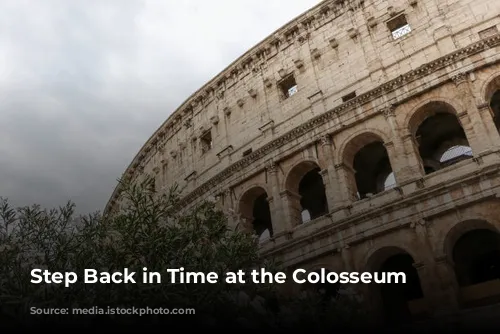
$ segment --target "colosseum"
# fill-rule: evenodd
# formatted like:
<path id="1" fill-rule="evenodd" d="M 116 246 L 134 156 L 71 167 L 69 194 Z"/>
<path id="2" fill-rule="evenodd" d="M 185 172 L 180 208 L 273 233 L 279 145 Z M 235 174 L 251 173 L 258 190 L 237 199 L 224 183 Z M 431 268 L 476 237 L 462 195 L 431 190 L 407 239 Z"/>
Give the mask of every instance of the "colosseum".
<path id="1" fill-rule="evenodd" d="M 500 36 L 500 2 L 484 0 L 326 0 L 291 21 L 240 57 L 186 100 L 147 141 L 125 171 L 124 176 L 136 181 L 147 175 L 155 175 L 157 189 L 165 189 L 177 181 L 182 189 L 181 209 L 187 210 L 203 200 L 213 199 L 227 215 L 230 225 L 258 235 L 262 254 L 280 260 L 286 270 L 326 268 L 333 271 L 405 271 L 409 281 L 404 285 L 356 285 L 366 297 L 366 304 L 382 319 L 417 319 L 494 305 L 500 301 Z M 115 190 L 105 210 L 120 209 L 120 186 Z"/>

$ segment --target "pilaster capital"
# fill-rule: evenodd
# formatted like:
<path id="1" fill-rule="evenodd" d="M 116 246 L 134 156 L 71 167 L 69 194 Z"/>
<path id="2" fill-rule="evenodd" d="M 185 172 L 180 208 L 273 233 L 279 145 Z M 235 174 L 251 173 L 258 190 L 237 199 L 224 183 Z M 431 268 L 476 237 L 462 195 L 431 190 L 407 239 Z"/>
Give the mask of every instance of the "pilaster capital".
<path id="1" fill-rule="evenodd" d="M 467 111 L 462 111 L 458 113 L 457 112 L 457 117 L 460 119 L 466 118 L 468 115 Z"/>
<path id="2" fill-rule="evenodd" d="M 337 170 L 346 169 L 347 167 L 344 163 L 340 163 L 338 164 L 337 164 L 333 167 Z"/>
<path id="3" fill-rule="evenodd" d="M 392 105 L 387 106 L 381 110 L 381 112 L 384 116 L 387 119 L 391 118 L 395 116 L 395 106 L 391 104 Z"/>
<path id="4" fill-rule="evenodd" d="M 389 142 L 384 142 L 383 145 L 387 148 L 393 147 L 394 146 L 394 142 L 392 141 L 387 141 Z"/>
<path id="5" fill-rule="evenodd" d="M 298 194 L 288 190 L 284 190 L 280 192 L 281 199 L 282 198 L 292 198 L 301 199 L 301 196 Z"/>
<path id="6" fill-rule="evenodd" d="M 443 265 L 452 265 L 449 260 L 449 258 L 444 254 L 442 254 L 437 256 L 433 259 L 435 260 L 436 264 Z"/>
<path id="7" fill-rule="evenodd" d="M 331 145 L 332 143 L 331 136 L 329 135 L 322 135 L 324 136 L 320 136 L 319 140 L 322 146 L 324 146 Z"/>
<path id="8" fill-rule="evenodd" d="M 425 268 L 425 264 L 422 262 L 414 262 L 412 265 L 414 268 L 418 270 L 421 269 Z"/>
<path id="9" fill-rule="evenodd" d="M 413 135 L 409 132 L 407 130 L 405 131 L 401 134 L 401 138 L 403 141 L 412 140 L 413 140 Z"/>
<path id="10" fill-rule="evenodd" d="M 459 72 L 451 77 L 451 80 L 456 84 L 454 85 L 458 86 L 463 83 L 465 83 L 468 81 L 467 74 L 468 73 L 463 72 Z"/>
<path id="11" fill-rule="evenodd" d="M 413 220 L 410 224 L 410 227 L 413 228 L 423 227 L 427 225 L 427 221 L 424 219 L 418 219 L 414 221 Z"/>
<path id="12" fill-rule="evenodd" d="M 489 111 L 489 108 L 490 106 L 488 102 L 479 102 L 476 106 L 479 111 Z"/>
<path id="13" fill-rule="evenodd" d="M 272 159 L 267 162 L 266 169 L 270 174 L 276 174 L 278 170 L 278 167 L 274 160 L 273 161 Z"/>

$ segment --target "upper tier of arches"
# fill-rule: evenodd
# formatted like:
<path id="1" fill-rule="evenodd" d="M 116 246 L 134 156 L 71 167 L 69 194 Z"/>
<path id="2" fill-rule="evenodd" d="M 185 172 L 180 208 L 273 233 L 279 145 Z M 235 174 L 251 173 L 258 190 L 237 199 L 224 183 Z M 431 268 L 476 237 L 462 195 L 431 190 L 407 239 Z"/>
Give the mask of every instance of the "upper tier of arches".
<path id="1" fill-rule="evenodd" d="M 234 167 L 234 161 L 242 160 L 269 145 L 294 124 L 308 125 L 327 111 L 338 112 L 355 111 L 358 105 L 367 103 L 376 96 L 374 91 L 387 91 L 400 84 L 402 77 L 393 78 L 389 75 L 384 75 L 374 81 L 373 72 L 367 71 L 362 79 L 352 76 L 352 67 L 343 70 L 351 82 L 366 87 L 376 87 L 361 94 L 355 92 L 348 81 L 341 79 L 340 72 L 334 73 L 339 77 L 338 84 L 331 85 L 312 83 L 309 73 L 329 73 L 338 61 L 341 53 L 361 47 L 363 43 L 384 43 L 393 38 L 386 23 L 401 14 L 408 18 L 407 22 L 417 27 L 420 21 L 414 8 L 405 1 L 396 1 L 392 7 L 388 4 L 374 20 L 382 24 L 377 29 L 365 21 L 356 23 L 354 27 L 340 33 L 338 23 L 344 20 L 348 11 L 369 10 L 361 1 L 325 1 L 289 23 L 237 60 L 183 103 L 149 139 L 124 173 L 123 177 L 132 179 L 144 173 L 161 174 L 162 183 L 166 184 L 173 180 L 181 180 L 187 184 L 185 193 L 198 193 L 198 187 L 211 179 L 220 170 Z M 379 179 L 367 188 L 355 192 L 355 197 L 378 192 L 396 183 L 395 175 L 390 169 L 390 156 L 382 149 L 384 139 L 372 142 L 381 165 L 366 174 L 376 173 Z M 424 67 L 439 68 L 440 57 L 445 54 L 438 50 L 434 40 L 427 47 L 434 48 L 436 61 L 429 63 L 413 58 L 413 64 L 422 66 L 417 70 L 409 71 L 405 76 L 408 81 L 425 74 Z M 447 151 L 446 146 L 452 144 L 456 151 L 468 150 L 462 135 L 450 134 L 455 140 L 443 142 L 441 149 Z M 399 53 L 393 44 L 395 60 L 387 64 L 383 58 L 380 66 L 387 69 L 398 64 L 404 55 Z M 436 156 L 425 156 L 428 171 L 436 169 Z M 351 163 L 356 165 L 372 156 L 361 152 Z M 108 208 L 118 201 L 120 188 L 116 188 L 109 203 Z M 325 107 L 315 112 L 314 99 L 324 102 Z M 376 38 L 370 42 L 362 38 L 365 34 Z M 292 85 L 284 94 L 282 87 L 285 83 Z M 384 79 L 388 80 L 381 86 L 374 85 Z M 326 61 L 332 57 L 337 57 L 337 62 Z M 456 0 L 465 5 L 469 0 Z M 413 35 L 406 38 L 426 38 Z M 454 60 L 454 54 L 446 59 Z M 364 152 L 372 152 L 369 146 Z M 366 57 L 361 50 L 360 58 Z M 431 129 L 435 124 L 426 125 Z M 366 58 L 362 63 L 367 66 Z M 341 43 L 346 43 L 344 50 Z M 333 37 L 325 37 L 330 33 Z"/>

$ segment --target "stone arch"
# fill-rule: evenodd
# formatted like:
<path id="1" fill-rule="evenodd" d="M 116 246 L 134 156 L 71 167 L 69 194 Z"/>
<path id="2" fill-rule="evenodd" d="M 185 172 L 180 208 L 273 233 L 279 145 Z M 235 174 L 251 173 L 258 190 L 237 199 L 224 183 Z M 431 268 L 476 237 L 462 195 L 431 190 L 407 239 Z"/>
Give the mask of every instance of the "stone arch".
<path id="1" fill-rule="evenodd" d="M 419 104 L 408 117 L 406 124 L 408 130 L 411 135 L 417 149 L 421 164 L 426 174 L 431 173 L 454 164 L 458 162 L 472 157 L 472 151 L 467 137 L 455 106 L 445 99 L 434 99 L 423 103 Z"/>
<path id="2" fill-rule="evenodd" d="M 388 143 L 388 139 L 383 132 L 376 130 L 366 130 L 357 133 L 350 137 L 341 148 L 339 159 L 343 164 L 347 171 L 347 180 L 349 188 L 352 192 L 351 196 L 358 199 L 362 199 L 389 189 L 395 186 L 395 180 L 389 153 L 385 145 Z"/>
<path id="3" fill-rule="evenodd" d="M 243 193 L 238 202 L 238 211 L 247 231 L 250 231 L 254 233 L 263 241 L 273 236 L 273 228 L 268 200 L 268 193 L 265 186 L 259 185 L 254 185 L 247 188 Z"/>
<path id="4" fill-rule="evenodd" d="M 493 118 L 493 121 L 498 132 L 500 133 L 500 73 L 497 72 L 490 76 L 483 86 L 481 91 L 481 95 L 484 99 L 489 107 Z"/>
<path id="5" fill-rule="evenodd" d="M 475 220 L 468 220 L 458 223 L 449 230 L 444 239 L 443 246 L 443 251 L 449 260 L 453 265 L 455 277 L 459 287 L 459 300 L 462 307 L 475 306 L 483 305 L 493 303 L 500 301 L 500 230 L 486 220 L 477 219 Z"/>
<path id="6" fill-rule="evenodd" d="M 325 186 L 322 177 L 320 173 L 321 169 L 319 163 L 313 160 L 302 160 L 290 168 L 285 179 L 285 205 L 288 205 L 294 225 L 306 222 L 303 218 L 308 216 L 310 221 L 328 213 L 328 209 Z"/>
<path id="7" fill-rule="evenodd" d="M 481 218 L 472 218 L 455 223 L 448 231 L 447 231 L 444 238 L 440 241 L 442 246 L 442 250 L 443 254 L 447 256 L 451 263 L 453 263 L 453 260 L 451 256 L 453 247 L 460 237 L 465 234 L 471 231 L 476 230 L 483 230 L 481 229 L 489 230 L 493 232 L 500 232 L 500 230 L 492 224 L 486 220 Z"/>
<path id="8" fill-rule="evenodd" d="M 338 163 L 343 162 L 346 150 L 346 148 L 355 138 L 360 136 L 364 134 L 371 134 L 372 137 L 382 140 L 384 142 L 390 142 L 390 137 L 384 132 L 378 129 L 374 128 L 364 128 L 357 131 L 352 134 L 345 139 L 339 147 L 338 151 L 337 149 L 336 160 Z"/>
<path id="9" fill-rule="evenodd" d="M 385 283 L 381 284 L 373 283 L 369 284 L 369 291 L 372 303 L 375 309 L 379 310 L 381 318 L 390 324 L 410 322 L 414 319 L 415 315 L 419 313 L 424 296 L 419 274 L 414 266 L 417 258 L 405 247 L 385 245 L 371 252 L 368 257 L 366 264 L 366 271 L 379 275 L 383 275 L 389 273 L 405 273 L 406 284 L 396 283 Z"/>
<path id="10" fill-rule="evenodd" d="M 418 255 L 417 251 L 407 245 L 395 243 L 384 243 L 373 249 L 364 257 L 364 265 L 362 266 L 366 272 L 373 272 L 374 268 L 378 268 L 386 259 L 394 255 L 401 253 L 406 253 L 410 255 L 415 261 L 415 262 L 419 262 L 420 258 Z"/>
<path id="11" fill-rule="evenodd" d="M 484 100 L 485 101 L 490 101 L 492 97 L 496 90 L 500 89 L 500 71 L 497 71 L 490 75 L 484 82 L 481 88 L 481 96 Z"/>
<path id="12" fill-rule="evenodd" d="M 432 103 L 439 103 L 444 105 L 449 106 L 448 112 L 452 113 L 456 115 L 463 111 L 463 107 L 460 101 L 453 100 L 440 96 L 429 98 L 419 102 L 413 106 L 408 114 L 406 114 L 403 123 L 403 128 L 409 131 L 410 135 L 414 135 L 411 130 L 414 129 L 426 119 L 430 114 L 425 111 L 424 107 L 425 107 Z"/>

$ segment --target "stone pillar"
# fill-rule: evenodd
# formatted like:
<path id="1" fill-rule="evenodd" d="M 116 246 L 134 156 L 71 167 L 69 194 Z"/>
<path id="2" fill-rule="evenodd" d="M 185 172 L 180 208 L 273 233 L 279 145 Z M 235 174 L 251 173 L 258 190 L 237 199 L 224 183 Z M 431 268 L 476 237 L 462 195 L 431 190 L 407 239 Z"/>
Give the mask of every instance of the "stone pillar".
<path id="1" fill-rule="evenodd" d="M 496 127 L 494 121 L 494 116 L 492 111 L 488 102 L 484 102 L 477 105 L 476 107 L 488 132 L 489 137 L 494 150 L 500 149 L 500 136 L 499 131 Z"/>
<path id="2" fill-rule="evenodd" d="M 427 228 L 425 220 L 420 220 L 411 224 L 414 229 L 423 261 L 414 265 L 418 272 L 423 293 L 431 313 L 437 316 L 448 313 L 452 313 L 457 310 L 457 299 L 458 291 L 453 269 L 450 271 L 446 263 L 436 259 L 432 251 L 432 247 L 429 241 Z"/>
<path id="3" fill-rule="evenodd" d="M 452 77 L 452 79 L 456 86 L 457 90 L 457 97 L 462 103 L 465 110 L 465 114 L 460 114 L 459 117 L 474 155 L 475 156 L 479 155 L 483 152 L 491 148 L 492 144 L 486 127 L 473 99 L 473 93 L 470 87 L 467 73 L 460 73 Z M 466 125 L 470 122 L 470 126 Z"/>
<path id="4" fill-rule="evenodd" d="M 236 211 L 235 213 L 231 194 L 231 190 L 228 188 L 223 191 L 221 195 L 222 209 L 225 214 L 227 217 L 228 221 L 228 225 L 231 227 L 236 227 L 238 223 L 238 220 L 236 216 Z"/>
<path id="5" fill-rule="evenodd" d="M 405 130 L 401 136 L 401 140 L 403 144 L 408 166 L 412 166 L 412 170 L 414 173 L 415 178 L 420 178 L 425 175 L 422 158 L 421 160 L 418 144 L 415 140 L 412 134 Z"/>
<path id="6" fill-rule="evenodd" d="M 439 290 L 436 298 L 439 302 L 435 311 L 437 315 L 446 314 L 452 314 L 458 311 L 459 307 L 459 301 L 458 297 L 459 291 L 459 287 L 457 282 L 453 265 L 446 256 L 435 257 L 436 271 L 439 282 Z"/>
<path id="7" fill-rule="evenodd" d="M 346 205 L 348 196 L 346 192 L 346 188 L 342 189 L 339 180 L 338 174 L 335 168 L 335 166 L 332 148 L 332 142 L 330 136 L 322 136 L 320 139 L 322 147 L 322 152 L 325 158 L 327 165 L 325 169 L 321 171 L 321 175 L 322 175 L 325 186 L 325 190 L 328 203 L 328 207 L 330 212 L 336 211 L 339 208 Z"/>
<path id="8" fill-rule="evenodd" d="M 215 190 L 209 198 L 209 199 L 214 205 L 216 210 L 223 211 L 224 211 L 223 194 L 221 191 L 217 190 Z"/>
<path id="9" fill-rule="evenodd" d="M 345 203 L 347 205 L 357 200 L 356 193 L 357 190 L 355 178 L 355 171 L 350 167 L 343 163 L 341 163 L 334 166 L 338 176 L 338 182 L 340 190 L 345 198 L 346 198 Z"/>
<path id="10" fill-rule="evenodd" d="M 350 251 L 350 246 L 346 243 L 340 250 L 344 266 L 347 272 L 354 272 L 355 268 L 351 250 Z"/>
<path id="11" fill-rule="evenodd" d="M 325 193 L 327 200 L 328 213 L 334 211 L 335 206 L 335 197 L 334 192 L 332 188 L 336 186 L 331 182 L 329 173 L 330 174 L 328 169 L 324 169 L 319 172 L 319 173 L 322 178 L 324 187 L 325 187 Z"/>
<path id="12" fill-rule="evenodd" d="M 223 210 L 227 217 L 228 221 L 228 226 L 239 231 L 255 234 L 252 224 L 253 217 L 246 217 L 242 215 L 235 210 L 235 204 L 233 198 L 233 193 L 232 189 L 228 188 L 223 191 L 222 196 L 222 204 Z"/>
<path id="13" fill-rule="evenodd" d="M 412 180 L 421 175 L 420 163 L 412 142 L 405 142 L 408 140 L 413 138 L 403 138 L 397 125 L 395 114 L 395 107 L 391 105 L 391 106 L 384 108 L 382 111 L 386 120 L 390 127 L 392 140 L 388 143 L 383 143 L 386 147 L 397 184 L 400 185 Z"/>
<path id="14" fill-rule="evenodd" d="M 369 291 L 366 284 L 345 284 L 341 287 L 349 292 L 349 297 L 356 299 L 368 312 L 370 309 L 370 302 L 367 298 Z M 344 272 L 355 272 L 356 270 L 353 258 L 352 252 L 348 244 L 344 244 L 343 247 L 338 249 L 342 258 L 343 262 Z"/>
<path id="15" fill-rule="evenodd" d="M 288 227 L 287 218 L 283 210 L 283 205 L 280 194 L 279 185 L 278 166 L 273 162 L 275 161 L 270 161 L 267 166 L 267 170 L 269 177 L 271 188 L 271 194 L 268 194 L 268 199 L 271 215 L 272 224 L 273 228 L 273 237 L 278 237 L 288 231 Z"/>
<path id="16" fill-rule="evenodd" d="M 285 224 L 285 231 L 292 231 L 294 227 L 302 223 L 301 216 L 300 195 L 292 192 L 288 190 L 280 191 L 280 197 L 283 209 L 283 216 Z"/>
<path id="17" fill-rule="evenodd" d="M 355 268 L 352 253 L 348 244 L 344 244 L 343 247 L 339 248 L 338 251 L 339 251 L 342 258 L 343 262 L 344 271 L 349 272 L 356 272 Z M 356 295 L 361 295 L 364 293 L 363 292 L 358 285 L 359 284 L 344 284 L 344 287 L 351 291 Z"/>
<path id="18" fill-rule="evenodd" d="M 476 134 L 476 130 L 475 130 L 472 122 L 467 111 L 462 111 L 457 114 L 457 117 L 465 133 L 470 147 L 471 147 L 473 155 L 476 156 L 480 155 L 490 145 L 485 145 Z"/>

